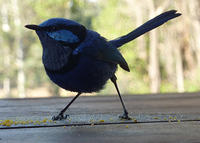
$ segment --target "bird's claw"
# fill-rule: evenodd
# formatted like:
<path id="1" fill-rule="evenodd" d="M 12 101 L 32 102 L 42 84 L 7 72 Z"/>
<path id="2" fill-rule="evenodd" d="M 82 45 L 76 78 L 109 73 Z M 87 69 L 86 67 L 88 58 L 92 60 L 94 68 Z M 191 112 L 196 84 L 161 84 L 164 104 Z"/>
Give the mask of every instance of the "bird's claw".
<path id="1" fill-rule="evenodd" d="M 66 119 L 70 116 L 68 115 L 58 114 L 60 115 L 54 116 L 52 118 L 53 121 L 57 120 L 61 120 Z"/>
<path id="2" fill-rule="evenodd" d="M 131 118 L 127 115 L 129 114 L 125 114 L 124 112 L 124 114 L 119 116 L 120 119 L 123 120 L 131 120 Z"/>

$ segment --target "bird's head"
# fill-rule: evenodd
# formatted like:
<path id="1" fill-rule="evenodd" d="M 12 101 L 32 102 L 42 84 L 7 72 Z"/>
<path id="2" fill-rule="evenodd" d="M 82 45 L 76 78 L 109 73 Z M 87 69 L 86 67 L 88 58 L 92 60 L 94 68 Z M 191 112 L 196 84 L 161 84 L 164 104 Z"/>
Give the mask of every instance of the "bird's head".
<path id="1" fill-rule="evenodd" d="M 64 66 L 68 61 L 70 55 L 73 50 L 85 39 L 86 33 L 86 28 L 82 25 L 74 21 L 62 18 L 51 18 L 38 25 L 33 24 L 27 25 L 24 26 L 27 28 L 36 31 L 37 34 L 41 42 L 43 49 L 43 57 L 42 57 L 45 67 L 50 70 L 58 70 Z"/>
<path id="2" fill-rule="evenodd" d="M 70 46 L 72 48 L 84 40 L 86 33 L 86 28 L 82 25 L 74 21 L 62 18 L 51 18 L 38 25 L 33 24 L 27 25 L 24 26 L 27 28 L 33 30 L 35 30 L 39 37 L 43 45 L 44 46 L 46 45 L 42 42 L 46 41 L 49 38 L 66 46 Z"/>

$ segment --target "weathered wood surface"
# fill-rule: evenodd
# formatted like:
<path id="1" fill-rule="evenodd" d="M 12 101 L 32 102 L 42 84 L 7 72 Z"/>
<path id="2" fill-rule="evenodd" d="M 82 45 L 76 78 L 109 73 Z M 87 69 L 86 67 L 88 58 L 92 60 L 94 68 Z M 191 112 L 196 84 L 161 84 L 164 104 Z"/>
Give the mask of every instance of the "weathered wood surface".
<path id="1" fill-rule="evenodd" d="M 127 107 L 131 115 L 134 119 L 130 121 L 122 121 L 118 119 L 118 115 L 122 113 L 122 108 L 117 96 L 110 96 L 82 97 L 78 98 L 67 113 L 71 115 L 70 120 L 58 121 L 55 123 L 48 122 L 37 124 L 32 123 L 12 125 L 8 127 L 1 125 L 0 128 L 0 143 L 21 143 L 25 142 L 34 143 L 46 143 L 69 142 L 106 142 L 110 143 L 112 141 L 116 142 L 145 143 L 165 142 L 200 143 L 200 93 L 195 93 L 189 94 L 185 93 L 183 94 L 143 95 L 135 95 L 123 96 Z M 46 98 L 42 99 L 6 99 L 0 100 L 0 120 L 13 119 L 11 120 L 25 121 L 29 120 L 38 121 L 42 121 L 46 118 L 51 120 L 51 116 L 56 114 L 69 102 L 71 98 Z"/>

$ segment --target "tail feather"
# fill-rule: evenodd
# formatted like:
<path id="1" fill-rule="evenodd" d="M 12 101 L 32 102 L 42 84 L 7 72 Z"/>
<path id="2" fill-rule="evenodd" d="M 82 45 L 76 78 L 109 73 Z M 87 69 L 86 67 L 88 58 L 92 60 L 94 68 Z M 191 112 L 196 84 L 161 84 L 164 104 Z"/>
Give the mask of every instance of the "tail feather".
<path id="1" fill-rule="evenodd" d="M 163 24 L 169 20 L 170 20 L 177 17 L 181 15 L 180 13 L 175 13 L 178 11 L 174 10 L 170 10 L 170 11 L 165 12 L 148 21 L 142 25 L 126 35 L 120 37 L 116 39 L 109 41 L 109 42 L 117 47 L 117 48 L 123 45 L 124 44 L 129 42 L 140 36 L 149 31 Z"/>

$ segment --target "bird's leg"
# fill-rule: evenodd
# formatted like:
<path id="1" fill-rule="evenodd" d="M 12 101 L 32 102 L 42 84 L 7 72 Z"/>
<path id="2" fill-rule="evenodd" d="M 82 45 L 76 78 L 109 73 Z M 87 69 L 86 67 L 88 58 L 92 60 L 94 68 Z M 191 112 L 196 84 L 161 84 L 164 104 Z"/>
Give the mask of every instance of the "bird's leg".
<path id="1" fill-rule="evenodd" d="M 76 99 L 77 98 L 78 98 L 81 93 L 79 92 L 68 104 L 62 111 L 61 109 L 61 112 L 56 116 L 54 116 L 53 115 L 52 120 L 60 120 L 65 119 L 70 115 L 65 115 L 64 117 L 64 113 L 69 107 Z"/>
<path id="2" fill-rule="evenodd" d="M 111 80 L 115 86 L 116 89 L 120 99 L 124 112 L 123 115 L 119 116 L 119 118 L 128 120 L 132 119 L 128 116 L 128 113 L 125 106 L 124 102 L 119 91 L 118 86 L 116 81 L 117 79 L 118 78 L 114 75 L 111 79 Z"/>

